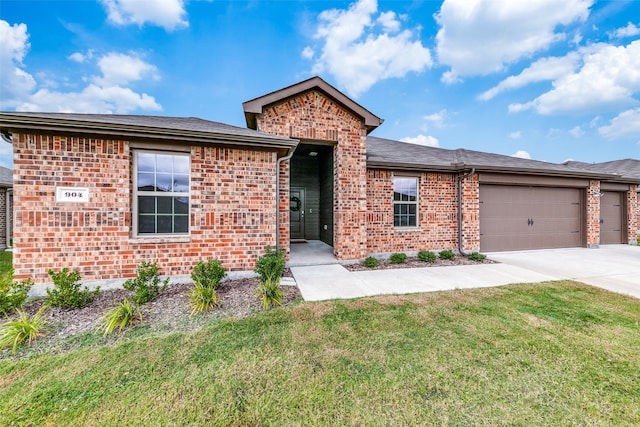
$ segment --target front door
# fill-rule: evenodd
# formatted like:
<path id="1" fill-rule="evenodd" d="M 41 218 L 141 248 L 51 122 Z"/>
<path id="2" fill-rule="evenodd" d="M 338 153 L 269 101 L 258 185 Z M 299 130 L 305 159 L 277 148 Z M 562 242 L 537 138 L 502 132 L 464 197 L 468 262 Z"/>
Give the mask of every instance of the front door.
<path id="1" fill-rule="evenodd" d="M 603 191 L 601 198 L 600 240 L 600 244 L 619 244 L 624 243 L 624 231 L 623 223 L 624 193 L 620 192 Z"/>
<path id="2" fill-rule="evenodd" d="M 305 188 L 296 188 L 292 187 L 290 190 L 290 235 L 292 240 L 305 239 L 305 223 L 304 219 L 305 209 Z"/>

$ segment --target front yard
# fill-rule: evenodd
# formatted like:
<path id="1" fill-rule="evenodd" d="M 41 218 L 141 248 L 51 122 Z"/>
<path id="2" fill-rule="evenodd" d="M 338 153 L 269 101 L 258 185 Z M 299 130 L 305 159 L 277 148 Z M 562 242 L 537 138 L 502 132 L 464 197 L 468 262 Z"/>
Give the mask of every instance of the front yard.
<path id="1" fill-rule="evenodd" d="M 318 303 L 304 303 L 259 313 L 243 319 L 211 319 L 203 327 L 190 332 L 159 331 L 148 333 L 133 331 L 115 343 L 96 346 L 95 340 L 77 341 L 72 351 L 15 356 L 0 361 L 0 425 L 378 425 L 640 425 L 640 301 L 572 282 L 547 283 Z"/>

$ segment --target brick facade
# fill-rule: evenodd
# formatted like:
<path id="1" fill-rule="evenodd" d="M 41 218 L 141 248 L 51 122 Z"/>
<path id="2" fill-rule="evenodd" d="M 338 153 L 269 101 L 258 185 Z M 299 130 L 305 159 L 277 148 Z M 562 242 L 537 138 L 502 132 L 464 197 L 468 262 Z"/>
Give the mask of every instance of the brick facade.
<path id="1" fill-rule="evenodd" d="M 6 247 L 7 235 L 6 237 L 7 225 L 6 207 L 9 200 L 8 193 L 6 187 L 0 187 L 0 249 L 4 249 Z"/>
<path id="2" fill-rule="evenodd" d="M 595 180 L 591 180 L 586 191 L 586 234 L 587 232 L 586 241 L 587 247 L 597 247 L 600 243 L 600 181 Z"/>
<path id="3" fill-rule="evenodd" d="M 633 244 L 637 244 L 637 240 L 640 229 L 640 202 L 637 191 L 637 185 L 631 185 L 629 190 L 627 193 L 627 226 L 629 243 Z"/>
<path id="4" fill-rule="evenodd" d="M 79 271 L 84 280 L 134 277 L 136 267 L 142 260 L 157 261 L 164 274 L 189 274 L 200 259 L 218 258 L 230 270 L 252 270 L 258 257 L 267 245 L 275 245 L 275 175 L 276 153 L 272 151 L 259 151 L 230 148 L 194 146 L 190 148 L 191 164 L 190 235 L 164 238 L 147 237 L 139 238 L 132 237 L 132 161 L 131 150 L 127 141 L 78 138 L 74 137 L 14 134 L 15 172 L 14 193 L 15 239 L 14 266 L 17 279 L 32 277 L 37 282 L 48 282 L 47 268 L 58 270 L 66 266 Z M 89 187 L 90 203 L 56 203 L 55 186 Z"/>
<path id="5" fill-rule="evenodd" d="M 363 258 L 366 254 L 367 239 L 365 222 L 367 205 L 366 180 L 366 131 L 363 120 L 352 113 L 317 90 L 311 90 L 267 106 L 257 118 L 257 129 L 274 135 L 316 142 L 334 144 L 334 253 L 338 259 L 352 259 Z M 281 245 L 288 250 L 289 244 L 289 192 L 288 177 L 281 181 L 280 200 Z M 288 166 L 284 166 L 280 176 L 288 176 Z"/>

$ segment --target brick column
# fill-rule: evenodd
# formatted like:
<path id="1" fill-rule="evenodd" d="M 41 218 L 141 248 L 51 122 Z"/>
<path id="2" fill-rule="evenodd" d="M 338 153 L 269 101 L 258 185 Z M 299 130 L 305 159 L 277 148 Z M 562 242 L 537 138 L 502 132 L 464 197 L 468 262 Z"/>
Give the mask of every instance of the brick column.
<path id="1" fill-rule="evenodd" d="M 472 176 L 468 177 L 462 181 L 462 238 L 464 251 L 479 251 L 480 247 L 480 229 L 479 206 L 479 178 L 477 173 Z"/>
<path id="2" fill-rule="evenodd" d="M 600 243 L 600 181 L 592 180 L 586 192 L 586 219 L 587 247 L 598 247 Z"/>
<path id="3" fill-rule="evenodd" d="M 631 185 L 629 190 L 627 193 L 627 220 L 628 240 L 630 244 L 637 244 L 638 232 L 640 225 L 638 222 L 640 215 L 640 209 L 636 185 Z"/>

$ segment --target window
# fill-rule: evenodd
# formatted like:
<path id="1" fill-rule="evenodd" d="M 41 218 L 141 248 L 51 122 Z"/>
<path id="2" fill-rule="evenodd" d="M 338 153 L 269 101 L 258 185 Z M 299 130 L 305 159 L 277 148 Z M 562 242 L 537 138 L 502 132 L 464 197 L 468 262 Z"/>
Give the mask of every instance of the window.
<path id="1" fill-rule="evenodd" d="M 140 151 L 135 151 L 134 172 L 134 225 L 137 235 L 189 234 L 189 184 L 190 160 L 189 155 L 183 154 Z"/>
<path id="2" fill-rule="evenodd" d="M 394 208 L 394 227 L 417 227 L 417 198 L 418 178 L 414 177 L 394 177 L 393 182 L 394 198 L 393 202 Z"/>

